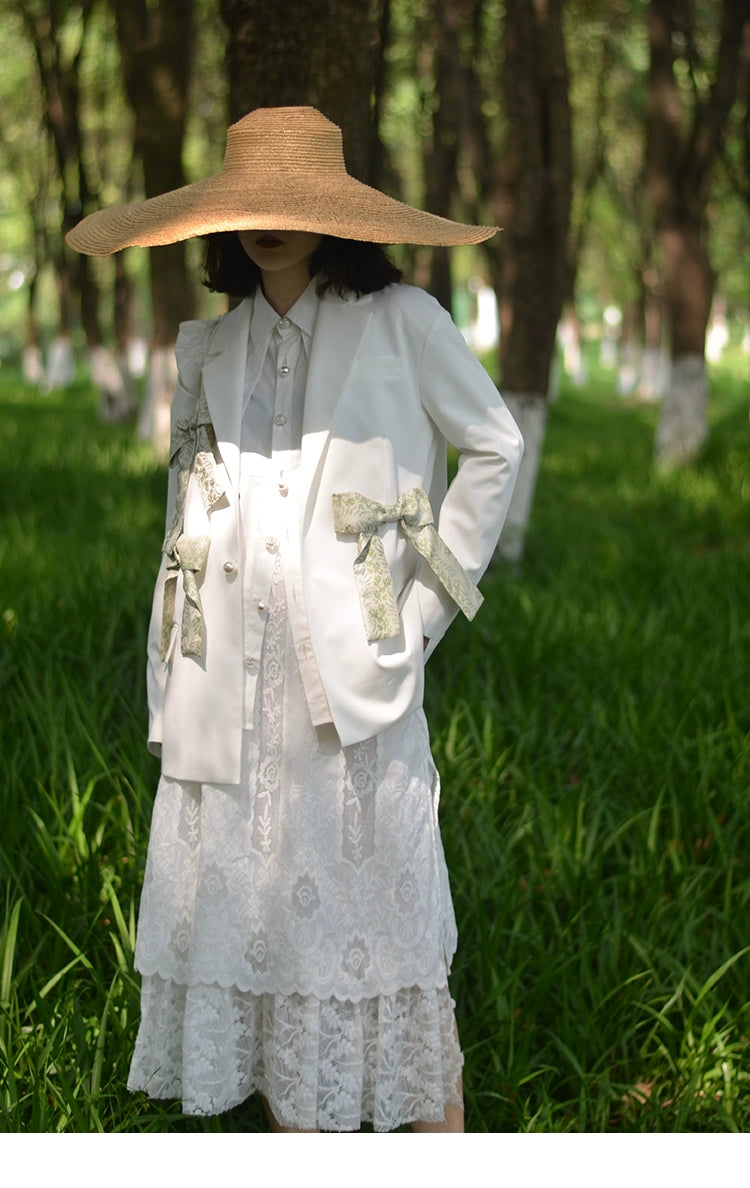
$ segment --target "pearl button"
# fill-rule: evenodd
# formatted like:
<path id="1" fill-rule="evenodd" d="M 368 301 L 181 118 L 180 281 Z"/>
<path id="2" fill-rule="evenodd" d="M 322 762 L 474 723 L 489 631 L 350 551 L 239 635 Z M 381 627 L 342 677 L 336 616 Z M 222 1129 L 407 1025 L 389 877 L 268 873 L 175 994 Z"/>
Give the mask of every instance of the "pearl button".
<path id="1" fill-rule="evenodd" d="M 225 561 L 223 565 L 223 570 L 227 575 L 231 575 L 235 574 L 237 570 L 237 564 L 231 561 Z"/>
<path id="2" fill-rule="evenodd" d="M 291 369 L 286 365 L 284 365 L 279 368 L 279 373 L 284 376 L 288 375 Z"/>
<path id="3" fill-rule="evenodd" d="M 277 551 L 278 547 L 278 540 L 273 537 L 268 537 L 265 541 L 265 545 L 268 552 L 272 553 Z"/>
<path id="4" fill-rule="evenodd" d="M 282 414 L 278 414 L 274 419 L 274 423 L 278 426 L 284 426 L 287 422 L 287 417 Z"/>
<path id="5" fill-rule="evenodd" d="M 257 608 L 259 612 L 263 612 L 266 610 L 267 606 L 266 602 L 261 598 L 257 603 Z"/>

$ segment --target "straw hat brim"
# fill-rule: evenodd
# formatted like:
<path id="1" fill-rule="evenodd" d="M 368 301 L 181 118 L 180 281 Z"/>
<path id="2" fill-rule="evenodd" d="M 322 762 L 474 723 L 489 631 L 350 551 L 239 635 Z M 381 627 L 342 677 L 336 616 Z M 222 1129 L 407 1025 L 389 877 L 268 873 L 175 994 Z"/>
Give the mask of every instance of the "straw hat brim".
<path id="1" fill-rule="evenodd" d="M 480 243 L 495 234 L 497 227 L 467 225 L 424 212 L 396 200 L 346 174 L 332 175 L 326 171 L 255 173 L 243 182 L 223 171 L 208 178 L 146 200 L 99 211 L 86 217 L 66 235 L 66 242 L 79 253 L 102 257 L 132 246 L 158 246 L 219 232 L 245 229 L 303 231 L 369 242 L 454 246 Z"/>

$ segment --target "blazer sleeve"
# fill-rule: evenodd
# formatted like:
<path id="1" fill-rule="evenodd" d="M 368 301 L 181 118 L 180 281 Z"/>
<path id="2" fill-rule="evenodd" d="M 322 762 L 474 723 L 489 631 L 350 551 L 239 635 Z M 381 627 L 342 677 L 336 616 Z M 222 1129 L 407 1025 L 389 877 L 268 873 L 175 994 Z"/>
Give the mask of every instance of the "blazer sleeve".
<path id="1" fill-rule="evenodd" d="M 423 406 L 443 436 L 459 453 L 458 471 L 448 490 L 439 513 L 438 532 L 473 581 L 478 582 L 493 556 L 508 510 L 523 452 L 523 440 L 516 424 L 489 375 L 470 350 L 449 315 L 441 309 L 426 337 L 418 379 Z M 425 654 L 427 658 L 457 613 L 457 607 L 425 562 L 419 568 L 416 585 L 424 631 L 430 642 Z"/>
<path id="2" fill-rule="evenodd" d="M 200 396 L 201 372 L 207 346 L 217 319 L 207 321 L 198 320 L 181 323 L 175 348 L 178 378 L 171 406 L 171 424 L 190 413 Z M 154 592 L 147 642 L 147 662 L 146 677 L 149 718 L 148 748 L 154 755 L 160 755 L 163 729 L 163 705 L 168 667 L 160 658 L 164 588 L 167 558 L 162 554 Z M 168 477 L 165 531 L 169 528 L 176 504 L 177 488 L 177 471 L 170 467 Z"/>

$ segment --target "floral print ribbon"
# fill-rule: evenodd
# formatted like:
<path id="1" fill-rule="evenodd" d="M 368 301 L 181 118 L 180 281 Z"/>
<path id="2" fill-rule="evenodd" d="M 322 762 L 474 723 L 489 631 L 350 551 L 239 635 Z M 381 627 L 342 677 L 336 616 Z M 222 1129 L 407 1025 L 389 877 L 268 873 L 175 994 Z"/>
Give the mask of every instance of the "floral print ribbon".
<path id="1" fill-rule="evenodd" d="M 177 468 L 177 494 L 174 512 L 162 548 L 167 557 L 168 575 L 165 582 L 161 639 L 161 657 L 164 661 L 168 653 L 175 610 L 177 577 L 182 571 L 185 596 L 181 629 L 181 652 L 187 656 L 201 656 L 203 649 L 203 617 L 197 579 L 206 562 L 210 540 L 209 536 L 185 534 L 183 530 L 188 483 L 191 475 L 195 477 L 204 507 L 207 512 L 225 495 L 225 489 L 219 479 L 215 459 L 216 439 L 205 397 L 202 393 L 195 413 L 192 417 L 177 422 L 173 428 L 170 443 L 170 467 Z"/>
<path id="2" fill-rule="evenodd" d="M 358 534 L 360 551 L 354 563 L 354 570 L 368 642 L 392 638 L 400 633 L 401 625 L 393 582 L 378 529 L 382 524 L 399 523 L 403 532 L 426 561 L 443 586 L 467 617 L 472 619 L 484 599 L 449 548 L 437 533 L 428 496 L 422 488 L 413 488 L 403 493 L 393 505 L 387 507 L 353 491 L 332 495 L 334 526 L 337 534 Z"/>
<path id="3" fill-rule="evenodd" d="M 181 652 L 187 656 L 201 656 L 203 649 L 203 625 L 202 608 L 196 575 L 202 571 L 208 554 L 210 539 L 207 535 L 192 535 L 181 534 L 173 547 L 167 564 L 168 574 L 165 582 L 161 646 L 162 660 L 167 656 L 175 610 L 177 575 L 182 570 L 185 598 L 181 627 Z"/>

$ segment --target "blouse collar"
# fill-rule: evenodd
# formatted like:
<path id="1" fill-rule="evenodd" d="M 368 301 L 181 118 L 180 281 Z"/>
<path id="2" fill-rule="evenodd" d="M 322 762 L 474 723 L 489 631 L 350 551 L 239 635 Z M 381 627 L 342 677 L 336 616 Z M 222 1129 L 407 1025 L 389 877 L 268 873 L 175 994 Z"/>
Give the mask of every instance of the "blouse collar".
<path id="1" fill-rule="evenodd" d="M 316 280 L 312 278 L 303 292 L 285 316 L 281 317 L 267 301 L 260 286 L 256 289 L 250 323 L 250 343 L 252 351 L 258 349 L 277 326 L 283 329 L 290 323 L 297 327 L 307 339 L 311 338 L 314 330 L 319 304 L 319 299 L 316 292 Z"/>

